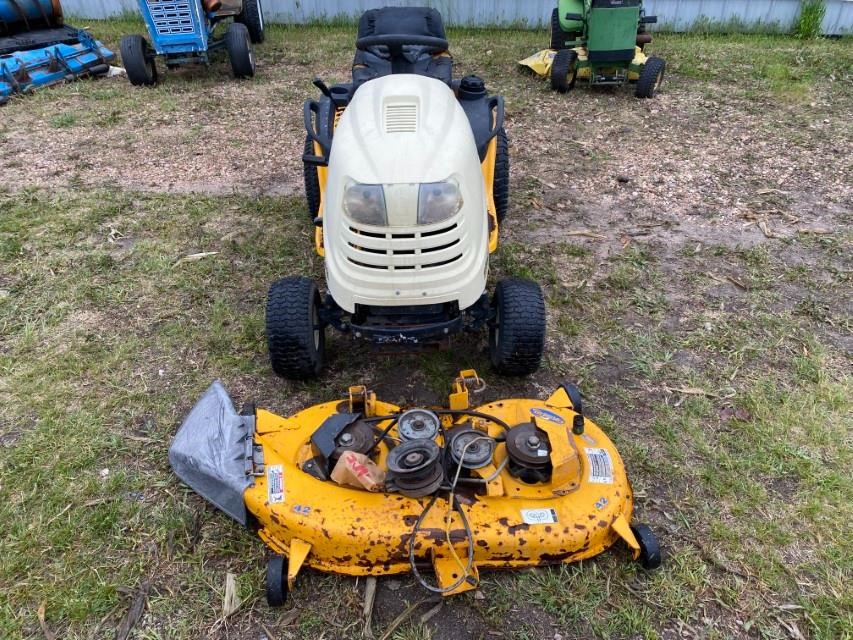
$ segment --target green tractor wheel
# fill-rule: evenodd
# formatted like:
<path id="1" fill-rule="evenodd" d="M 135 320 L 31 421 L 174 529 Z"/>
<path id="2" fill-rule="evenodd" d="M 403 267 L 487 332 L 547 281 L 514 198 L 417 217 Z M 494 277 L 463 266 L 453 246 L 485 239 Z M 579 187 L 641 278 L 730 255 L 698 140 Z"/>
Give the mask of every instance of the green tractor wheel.
<path id="1" fill-rule="evenodd" d="M 569 34 L 561 29 L 559 17 L 559 12 L 558 8 L 554 8 L 551 16 L 549 40 L 551 49 L 559 50 L 565 47 L 566 42 L 569 38 Z"/>
<path id="2" fill-rule="evenodd" d="M 557 52 L 552 63 L 550 78 L 552 89 L 561 93 L 565 93 L 569 91 L 574 87 L 577 77 L 577 65 L 578 55 L 574 50 L 568 49 L 562 49 Z"/>
<path id="3" fill-rule="evenodd" d="M 646 62 L 637 81 L 635 93 L 636 97 L 641 98 L 653 98 L 662 84 L 664 77 L 666 64 L 663 59 L 656 57 L 649 57 Z"/>

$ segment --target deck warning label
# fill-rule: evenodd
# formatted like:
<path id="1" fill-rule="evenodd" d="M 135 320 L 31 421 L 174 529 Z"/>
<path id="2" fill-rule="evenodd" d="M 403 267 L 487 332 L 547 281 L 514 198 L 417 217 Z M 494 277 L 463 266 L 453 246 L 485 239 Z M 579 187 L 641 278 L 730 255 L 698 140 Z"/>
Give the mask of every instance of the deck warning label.
<path id="1" fill-rule="evenodd" d="M 556 511 L 554 509 L 546 508 L 542 508 L 538 509 L 522 509 L 521 514 L 523 522 L 527 524 L 554 524 L 558 522 Z"/>
<path id="2" fill-rule="evenodd" d="M 588 482 L 602 484 L 613 484 L 613 467 L 611 458 L 609 452 L 603 448 L 585 448 L 586 455 L 589 462 L 589 471 Z"/>
<path id="3" fill-rule="evenodd" d="M 268 499 L 270 504 L 276 504 L 284 502 L 284 490 L 283 469 L 282 465 L 272 465 L 268 467 L 267 475 L 268 491 Z"/>

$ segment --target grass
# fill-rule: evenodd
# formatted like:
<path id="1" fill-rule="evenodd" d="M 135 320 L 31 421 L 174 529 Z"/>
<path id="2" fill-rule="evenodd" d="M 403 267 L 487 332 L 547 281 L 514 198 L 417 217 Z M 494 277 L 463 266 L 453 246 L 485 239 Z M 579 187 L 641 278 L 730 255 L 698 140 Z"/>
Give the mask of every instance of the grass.
<path id="1" fill-rule="evenodd" d="M 628 94 L 581 89 L 558 98 L 530 78 L 505 72 L 514 61 L 541 45 L 541 33 L 454 29 L 450 35 L 461 73 L 479 71 L 506 96 L 513 129 L 513 205 L 490 276 L 520 275 L 542 282 L 549 305 L 547 364 L 530 380 L 506 380 L 490 375 L 482 338 L 466 337 L 449 350 L 404 357 L 377 355 L 336 335 L 328 375 L 312 384 L 285 383 L 271 376 L 265 354 L 263 304 L 267 285 L 282 274 L 303 273 L 322 279 L 322 264 L 312 253 L 310 221 L 298 196 L 179 194 L 97 183 L 91 148 L 76 157 L 77 175 L 61 188 L 0 186 L 0 638 L 44 638 L 36 613 L 43 604 L 47 629 L 63 639 L 112 637 L 131 600 L 126 591 L 150 581 L 147 611 L 134 632 L 138 638 L 257 638 L 263 629 L 286 638 L 349 637 L 359 632 L 363 582 L 306 571 L 283 614 L 263 605 L 263 545 L 176 481 L 165 456 L 177 423 L 212 379 L 221 377 L 235 397 L 287 414 L 363 380 L 390 401 L 441 402 L 457 369 L 473 365 L 489 379 L 488 400 L 515 395 L 541 396 L 562 380 L 581 382 L 590 416 L 605 428 L 625 458 L 637 498 L 638 517 L 652 525 L 666 548 L 663 569 L 645 574 L 618 549 L 578 565 L 483 576 L 482 599 L 461 595 L 426 625 L 414 617 L 391 635 L 403 639 L 470 637 L 663 638 L 685 633 L 707 638 L 853 638 L 853 553 L 846 525 L 853 519 L 849 342 L 849 216 L 825 214 L 830 233 L 767 238 L 755 228 L 745 242 L 744 222 L 719 211 L 743 198 L 780 229 L 781 215 L 822 208 L 800 197 L 796 173 L 788 176 L 784 194 L 754 195 L 766 187 L 764 179 L 725 161 L 700 166 L 719 182 L 702 190 L 704 213 L 668 215 L 676 200 L 646 204 L 643 194 L 679 171 L 646 159 L 647 122 L 665 126 L 670 109 L 686 119 L 678 162 L 707 154 L 716 130 L 697 140 L 688 134 L 709 127 L 718 109 L 763 142 L 781 135 L 797 152 L 817 146 L 825 159 L 845 142 L 809 126 L 825 119 L 841 128 L 853 102 L 850 41 L 800 41 L 778 36 L 664 35 L 654 49 L 670 61 L 670 86 L 658 102 L 637 104 Z M 0 125 L 3 142 L 42 125 L 58 137 L 114 130 L 129 139 L 167 119 L 187 124 L 173 145 L 199 146 L 214 118 L 237 105 L 222 64 L 206 72 L 173 76 L 154 90 L 137 91 L 120 82 L 80 82 L 36 93 L 3 107 L 10 117 Z M 299 106 L 314 74 L 343 78 L 353 49 L 351 27 L 272 28 L 255 85 L 239 85 L 276 118 L 299 118 Z M 381 581 L 373 628 L 380 634 L 403 608 L 423 595 L 404 579 L 398 591 Z M 244 605 L 225 627 L 217 626 L 226 572 L 235 572 Z M 843 209 L 850 194 L 814 177 L 803 162 L 804 189 Z M 94 32 L 116 49 L 118 36 L 141 28 L 133 20 L 93 23 Z M 229 130 L 217 142 L 224 149 L 253 148 L 254 143 Z M 613 187 L 611 176 L 623 171 L 626 148 L 633 182 Z M 630 111 L 629 120 L 613 121 L 606 114 Z"/>

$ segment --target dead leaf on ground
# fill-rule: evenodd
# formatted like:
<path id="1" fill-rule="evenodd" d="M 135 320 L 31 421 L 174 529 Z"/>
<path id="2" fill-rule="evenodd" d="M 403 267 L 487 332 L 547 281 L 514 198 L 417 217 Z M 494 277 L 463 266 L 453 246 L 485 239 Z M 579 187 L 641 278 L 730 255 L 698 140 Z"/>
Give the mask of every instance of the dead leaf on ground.
<path id="1" fill-rule="evenodd" d="M 126 640 L 133 628 L 141 618 L 144 612 L 147 603 L 147 599 L 150 588 L 150 582 L 142 582 L 136 590 L 132 591 L 135 595 L 128 610 L 117 629 L 115 639 L 118 640 Z"/>
<path id="2" fill-rule="evenodd" d="M 178 266 L 184 263 L 197 261 L 207 257 L 212 256 L 219 254 L 219 251 L 211 251 L 207 252 L 201 252 L 188 255 L 183 257 L 178 260 L 173 264 L 173 268 Z"/>
<path id="3" fill-rule="evenodd" d="M 589 230 L 571 230 L 563 233 L 563 235 L 569 236 L 573 236 L 586 237 L 594 239 L 606 239 L 606 236 Z"/>
<path id="4" fill-rule="evenodd" d="M 732 284 L 740 289 L 745 291 L 749 290 L 748 286 L 742 282 L 735 278 L 731 276 L 720 276 L 714 273 L 708 272 L 709 277 L 718 282 L 725 284 Z"/>
<path id="5" fill-rule="evenodd" d="M 242 599 L 239 597 L 235 573 L 228 572 L 226 575 L 225 590 L 223 601 L 222 618 L 228 618 L 242 606 Z"/>
<path id="6" fill-rule="evenodd" d="M 40 627 L 46 639 L 47 640 L 54 640 L 55 638 L 54 634 L 48 629 L 46 622 L 46 603 L 41 603 L 37 611 L 37 615 Z"/>
<path id="7" fill-rule="evenodd" d="M 769 226 L 765 220 L 759 220 L 758 223 L 758 227 L 767 238 L 774 239 L 780 239 L 785 237 L 775 233 L 770 230 Z"/>

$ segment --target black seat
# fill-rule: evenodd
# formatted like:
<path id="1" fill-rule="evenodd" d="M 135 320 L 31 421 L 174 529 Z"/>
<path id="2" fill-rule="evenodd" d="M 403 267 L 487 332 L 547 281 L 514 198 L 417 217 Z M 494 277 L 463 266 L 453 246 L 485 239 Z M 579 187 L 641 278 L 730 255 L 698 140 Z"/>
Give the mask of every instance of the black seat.
<path id="1" fill-rule="evenodd" d="M 405 45 L 402 50 L 404 59 L 402 66 L 399 60 L 392 64 L 392 56 L 387 46 L 379 45 L 356 51 L 352 71 L 354 88 L 372 79 L 400 72 L 419 74 L 435 78 L 452 85 L 452 58 L 445 48 L 417 45 Z M 446 35 L 441 15 L 437 10 L 425 7 L 386 7 L 366 11 L 360 18 L 358 30 L 358 38 L 399 34 L 430 37 L 446 40 Z"/>

